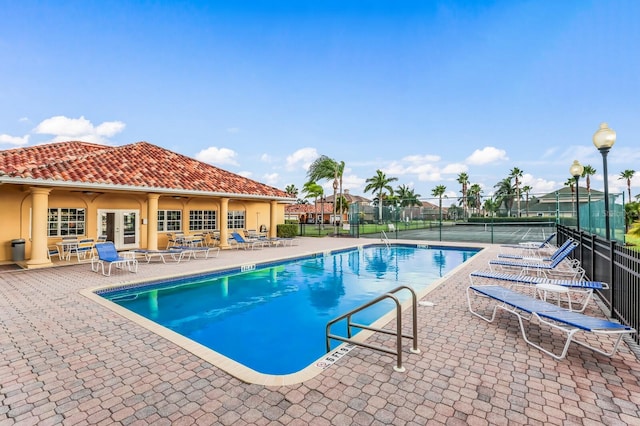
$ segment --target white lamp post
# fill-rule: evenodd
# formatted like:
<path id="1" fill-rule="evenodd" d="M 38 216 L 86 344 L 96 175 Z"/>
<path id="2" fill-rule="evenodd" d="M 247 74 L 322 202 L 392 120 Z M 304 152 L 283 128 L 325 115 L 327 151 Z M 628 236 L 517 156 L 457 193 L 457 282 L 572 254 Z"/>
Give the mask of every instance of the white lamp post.
<path id="1" fill-rule="evenodd" d="M 585 168 L 580 164 L 578 160 L 574 160 L 569 170 L 571 175 L 574 177 L 576 184 L 576 211 L 577 231 L 580 231 L 579 198 L 579 179 L 582 174 Z"/>
<path id="2" fill-rule="evenodd" d="M 599 130 L 594 133 L 593 138 L 593 142 L 595 146 L 600 152 L 603 158 L 604 191 L 605 229 L 606 240 L 610 241 L 610 221 L 609 202 L 608 183 L 607 160 L 607 154 L 616 141 L 616 132 L 608 127 L 607 123 L 601 123 Z"/>

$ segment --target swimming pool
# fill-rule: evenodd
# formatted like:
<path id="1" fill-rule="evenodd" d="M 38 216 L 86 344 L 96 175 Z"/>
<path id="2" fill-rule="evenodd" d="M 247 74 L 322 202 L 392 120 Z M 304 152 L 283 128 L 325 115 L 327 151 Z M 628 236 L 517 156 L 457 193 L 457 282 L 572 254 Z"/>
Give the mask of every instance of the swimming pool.
<path id="1" fill-rule="evenodd" d="M 101 290 L 96 293 L 116 304 L 213 350 L 224 356 L 260 373 L 272 375 L 282 375 L 294 373 L 312 364 L 325 354 L 325 326 L 330 320 L 400 285 L 409 285 L 419 294 L 435 281 L 454 269 L 477 253 L 477 249 L 426 246 L 404 244 L 391 246 L 375 245 L 331 253 L 322 253 L 292 260 L 273 262 L 177 279 L 139 284 L 114 290 Z M 354 317 L 359 323 L 370 324 L 391 310 L 394 306 L 390 302 L 378 304 Z M 342 334 L 339 329 L 333 329 L 334 333 Z"/>

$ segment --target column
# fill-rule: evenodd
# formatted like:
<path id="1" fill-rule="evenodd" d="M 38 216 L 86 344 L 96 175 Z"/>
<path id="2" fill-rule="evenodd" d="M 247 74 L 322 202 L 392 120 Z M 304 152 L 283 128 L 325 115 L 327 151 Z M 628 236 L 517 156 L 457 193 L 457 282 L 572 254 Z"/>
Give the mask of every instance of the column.
<path id="1" fill-rule="evenodd" d="M 219 220 L 220 234 L 220 248 L 225 249 L 229 248 L 228 241 L 228 208 L 229 198 L 221 198 L 220 207 L 220 216 Z"/>
<path id="2" fill-rule="evenodd" d="M 52 265 L 47 255 L 48 250 L 47 243 L 48 239 L 47 232 L 48 206 L 48 198 L 51 188 L 44 188 L 34 187 L 30 189 L 31 193 L 32 210 L 31 227 L 31 253 L 30 258 L 27 262 L 27 268 L 34 268 Z"/>
<path id="3" fill-rule="evenodd" d="M 147 199 L 148 204 L 147 209 L 147 249 L 152 250 L 157 250 L 158 246 L 158 237 L 157 226 L 158 208 L 159 194 L 148 194 Z"/>
<path id="4" fill-rule="evenodd" d="M 273 200 L 270 203 L 270 216 L 269 237 L 273 238 L 277 237 L 277 201 Z"/>

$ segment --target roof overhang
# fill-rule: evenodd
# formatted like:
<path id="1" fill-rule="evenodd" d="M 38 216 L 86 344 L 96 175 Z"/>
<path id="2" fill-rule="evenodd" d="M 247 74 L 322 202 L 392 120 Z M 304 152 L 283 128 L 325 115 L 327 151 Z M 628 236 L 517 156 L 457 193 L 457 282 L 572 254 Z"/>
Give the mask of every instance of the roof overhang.
<path id="1" fill-rule="evenodd" d="M 120 185 L 76 182 L 8 177 L 9 176 L 0 176 L 0 184 L 9 184 L 35 186 L 75 190 L 99 192 L 111 191 L 114 192 L 127 192 L 150 193 L 171 196 L 190 196 L 205 197 L 228 198 L 248 200 L 263 200 L 278 201 L 284 203 L 293 204 L 297 200 L 287 197 L 281 197 L 265 195 L 199 191 L 191 191 L 168 188 L 149 187 L 129 185 Z"/>

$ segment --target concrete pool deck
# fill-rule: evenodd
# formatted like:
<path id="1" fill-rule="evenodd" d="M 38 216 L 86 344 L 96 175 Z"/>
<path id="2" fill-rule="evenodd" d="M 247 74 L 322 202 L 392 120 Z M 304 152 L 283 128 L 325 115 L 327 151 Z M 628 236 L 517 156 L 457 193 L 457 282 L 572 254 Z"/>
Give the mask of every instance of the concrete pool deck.
<path id="1" fill-rule="evenodd" d="M 435 305 L 418 307 L 419 354 L 411 354 L 407 342 L 403 356 L 404 373 L 394 372 L 395 357 L 358 346 L 318 375 L 295 385 L 271 386 L 244 383 L 196 355 L 80 294 L 84 289 L 233 266 L 375 242 L 370 239 L 303 238 L 298 246 L 221 252 L 218 258 L 192 260 L 185 263 L 141 263 L 137 275 L 118 271 L 110 278 L 91 272 L 89 264 L 0 273 L 0 426 L 15 424 L 63 424 L 67 425 L 102 424 L 168 425 L 173 424 L 255 424 L 372 425 L 395 424 L 640 424 L 640 361 L 625 341 L 612 359 L 573 344 L 565 360 L 557 361 L 525 343 L 514 316 L 502 314 L 497 322 L 488 324 L 468 313 L 465 296 L 469 272 L 483 268 L 499 252 L 497 245 L 488 247 L 448 276 L 424 298 Z M 530 325 L 533 335 L 546 345 L 558 345 L 562 342 L 550 331 Z M 392 344 L 390 336 L 376 335 L 369 340 L 385 346 Z M 598 304 L 592 301 L 587 313 L 603 316 Z M 602 337 L 603 346 L 609 348 L 613 339 Z M 404 324 L 410 324 L 408 312 Z"/>

